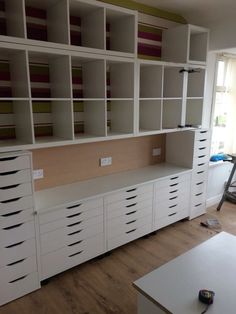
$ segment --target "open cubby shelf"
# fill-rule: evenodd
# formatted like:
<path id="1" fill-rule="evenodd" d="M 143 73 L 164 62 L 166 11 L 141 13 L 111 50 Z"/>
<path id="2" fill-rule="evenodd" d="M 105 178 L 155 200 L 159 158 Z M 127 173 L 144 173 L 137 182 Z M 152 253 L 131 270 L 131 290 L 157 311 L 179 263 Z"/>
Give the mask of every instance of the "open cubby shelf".
<path id="1" fill-rule="evenodd" d="M 201 99 L 187 99 L 186 110 L 186 124 L 195 126 L 197 127 L 202 125 L 203 107 L 203 98 Z"/>
<path id="2" fill-rule="evenodd" d="M 198 69 L 193 69 L 194 72 L 188 74 L 187 95 L 187 97 L 203 97 L 204 95 L 205 77 L 205 69 L 197 68 Z"/>
<path id="3" fill-rule="evenodd" d="M 182 100 L 163 100 L 163 107 L 162 124 L 162 128 L 165 129 L 173 129 L 178 128 L 178 125 L 181 125 L 182 121 Z"/>
<path id="4" fill-rule="evenodd" d="M 164 84 L 163 91 L 163 97 L 166 98 L 179 98 L 183 97 L 184 76 L 184 74 L 180 72 L 183 68 L 181 67 L 166 67 L 168 66 L 164 67 L 164 73 L 163 86 Z"/>
<path id="5" fill-rule="evenodd" d="M 140 100 L 139 115 L 139 124 L 140 132 L 161 130 L 162 112 L 162 101 L 160 100 L 142 100 L 141 102 Z"/>
<path id="6" fill-rule="evenodd" d="M 162 96 L 162 91 L 163 71 L 163 66 L 157 65 L 141 65 L 140 68 L 140 98 L 161 98 Z"/>

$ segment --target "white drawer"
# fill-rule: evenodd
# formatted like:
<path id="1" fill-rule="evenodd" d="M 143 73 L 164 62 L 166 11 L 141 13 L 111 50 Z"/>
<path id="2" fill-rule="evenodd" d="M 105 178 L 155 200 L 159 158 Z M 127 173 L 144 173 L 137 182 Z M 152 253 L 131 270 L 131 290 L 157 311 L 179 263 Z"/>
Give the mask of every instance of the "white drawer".
<path id="1" fill-rule="evenodd" d="M 194 168 L 200 164 L 202 164 L 208 162 L 209 162 L 209 154 L 204 154 L 200 155 L 198 157 L 194 157 L 193 160 L 193 168 Z"/>
<path id="2" fill-rule="evenodd" d="M 134 204 L 138 204 L 146 200 L 151 200 L 152 202 L 153 196 L 153 192 L 148 192 L 148 193 L 136 195 L 132 197 L 128 197 L 128 199 L 127 199 L 112 203 L 110 203 L 107 205 L 106 206 L 107 210 L 112 211 L 116 211 L 120 209 L 122 209 L 126 207 L 132 206 Z"/>
<path id="3" fill-rule="evenodd" d="M 28 257 L 36 254 L 36 245 L 35 238 L 31 238 L 31 239 L 24 241 L 20 241 L 9 247 L 0 248 L 0 268 L 17 261 Z"/>
<path id="4" fill-rule="evenodd" d="M 207 182 L 208 176 L 208 172 L 207 170 L 205 171 L 193 172 L 192 180 L 192 184 L 194 185 L 202 182 Z"/>
<path id="5" fill-rule="evenodd" d="M 108 250 L 111 250 L 115 248 L 125 244 L 136 239 L 141 237 L 152 232 L 152 225 L 151 223 L 142 226 L 136 229 L 131 229 L 129 233 L 125 233 L 116 237 L 112 238 L 113 239 L 108 239 L 107 244 Z"/>
<path id="6" fill-rule="evenodd" d="M 26 155 L 25 156 L 7 157 L 0 158 L 0 173 L 8 172 L 18 170 L 26 169 L 30 168 L 30 157 Z"/>
<path id="7" fill-rule="evenodd" d="M 13 263 L 10 263 L 5 266 L 6 267 L 0 268 L 0 281 L 2 285 L 8 284 L 8 283 L 17 279 L 30 273 L 37 272 L 37 267 L 36 256 L 34 255 L 23 259 L 19 259 Z"/>
<path id="8" fill-rule="evenodd" d="M 66 246 L 73 246 L 76 244 L 96 235 L 104 232 L 103 222 L 96 224 L 88 228 L 83 229 L 82 227 L 78 227 L 74 231 L 70 230 L 67 228 L 54 230 L 53 232 L 49 232 L 41 235 L 40 239 L 41 253 L 43 255 L 53 251 L 55 251 Z"/>
<path id="9" fill-rule="evenodd" d="M 192 195 L 198 194 L 204 192 L 206 192 L 207 186 L 206 181 L 202 181 L 202 182 L 197 183 L 192 186 Z"/>
<path id="10" fill-rule="evenodd" d="M 189 216 L 189 210 L 188 208 L 181 211 L 177 212 L 176 213 L 176 214 L 163 218 L 159 219 L 155 219 L 155 230 L 157 230 L 164 227 L 174 223 Z"/>
<path id="11" fill-rule="evenodd" d="M 153 192 L 153 184 L 148 184 L 144 185 L 136 187 L 130 187 L 124 190 L 110 194 L 110 195 L 104 197 L 104 204 L 106 205 L 111 203 L 120 201 L 125 200 L 130 200 L 135 197 L 137 197 L 137 195 L 149 193 Z"/>
<path id="12" fill-rule="evenodd" d="M 207 130 L 202 130 L 200 131 L 195 131 L 195 141 L 208 140 L 210 137 L 210 132 Z"/>
<path id="13" fill-rule="evenodd" d="M 193 170 L 193 174 L 201 171 L 208 171 L 209 167 L 209 162 L 204 162 L 206 163 L 200 163 L 195 166 Z"/>
<path id="14" fill-rule="evenodd" d="M 107 209 L 106 207 L 107 220 L 108 220 L 122 216 L 127 215 L 131 214 L 130 213 L 142 211 L 147 209 L 146 208 L 152 209 L 153 200 L 151 199 L 147 199 L 147 200 L 139 202 L 134 202 L 130 204 L 117 209 L 118 210 L 110 210 L 109 206 L 109 204 Z"/>
<path id="15" fill-rule="evenodd" d="M 0 212 L 2 215 L 12 213 L 18 210 L 23 210 L 27 209 L 32 208 L 34 207 L 33 196 L 31 195 L 28 196 L 20 197 L 10 199 L 3 201 L 0 202 Z"/>
<path id="16" fill-rule="evenodd" d="M 194 150 L 194 157 L 196 157 L 200 155 L 208 155 L 210 150 L 210 146 L 209 141 L 203 142 L 201 142 L 197 141 L 196 143 L 195 141 Z"/>
<path id="17" fill-rule="evenodd" d="M 156 189 L 156 201 L 159 202 L 170 199 L 176 197 L 181 194 L 188 193 L 189 193 L 190 181 L 190 180 L 182 182 L 173 184 L 172 184 L 166 187 L 160 189 Z"/>
<path id="18" fill-rule="evenodd" d="M 40 227 L 40 232 L 41 234 L 52 231 L 58 229 L 67 227 L 72 230 L 78 227 L 79 225 L 79 228 L 86 228 L 103 221 L 103 215 L 100 214 L 100 209 L 96 209 L 98 210 L 93 210 L 85 212 L 80 215 L 70 218 L 62 219 L 50 222 L 46 224 L 41 224 Z M 95 216 L 94 213 L 98 213 Z"/>
<path id="19" fill-rule="evenodd" d="M 104 235 L 100 234 L 95 237 L 88 239 L 82 243 L 76 246 L 72 247 L 65 247 L 62 249 L 41 256 L 42 276 L 41 280 L 48 278 L 66 270 L 70 268 L 80 264 L 101 254 L 105 252 L 104 243 Z"/>
<path id="20" fill-rule="evenodd" d="M 16 184 L 29 182 L 32 180 L 31 175 L 31 171 L 30 169 L 26 169 L 24 170 L 18 170 L 2 173 L 0 173 L 0 187 L 9 186 L 13 184 Z"/>
<path id="21" fill-rule="evenodd" d="M 118 220 L 116 225 L 114 224 L 110 225 L 109 223 L 108 225 L 107 232 L 107 236 L 108 240 L 118 236 L 127 235 L 137 229 L 145 225 L 149 225 L 152 224 L 152 213 L 148 216 L 142 217 L 135 219 L 134 217 L 130 217 L 130 220 L 126 223 L 121 222 L 123 221 Z"/>
<path id="22" fill-rule="evenodd" d="M 171 185 L 178 184 L 182 182 L 189 181 L 191 176 L 191 174 L 189 173 L 182 173 L 169 177 L 171 178 L 160 180 L 158 180 L 155 184 L 155 189 L 160 189 Z"/>
<path id="23" fill-rule="evenodd" d="M 206 193 L 204 192 L 199 192 L 201 193 L 194 194 L 192 195 L 191 200 L 191 205 L 194 206 L 198 204 L 201 204 L 206 202 Z"/>
<path id="24" fill-rule="evenodd" d="M 4 187 L 0 188 L 0 202 L 7 200 L 9 200 L 20 197 L 30 195 L 32 194 L 32 184 L 31 182 L 29 183 L 16 184 L 6 187 Z"/>
<path id="25" fill-rule="evenodd" d="M 9 283 L 5 284 L 5 285 L 0 287 L 0 305 L 2 305 L 15 299 L 23 296 L 27 294 L 40 288 L 39 278 L 37 272 L 35 272 L 30 274 L 26 274 L 26 275 L 16 279 L 16 281 Z"/>
<path id="26" fill-rule="evenodd" d="M 206 213 L 206 208 L 205 201 L 204 203 L 200 203 L 196 205 L 191 207 L 190 214 L 190 219 L 196 218 L 197 217 Z"/>
<path id="27" fill-rule="evenodd" d="M 0 229 L 7 228 L 7 227 L 21 223 L 23 223 L 32 220 L 33 215 L 34 215 L 32 207 L 31 209 L 23 210 L 19 210 L 9 214 L 1 214 L 1 210 L 0 213 Z"/>
<path id="28" fill-rule="evenodd" d="M 182 195 L 173 200 L 169 200 L 159 204 L 157 203 L 155 212 L 155 216 L 157 219 L 166 217 L 170 217 L 175 215 L 180 211 L 184 210 L 184 209 L 189 207 L 189 195 L 182 194 Z"/>
<path id="29" fill-rule="evenodd" d="M 0 230 L 0 247 L 6 247 L 25 240 L 35 237 L 35 230 L 34 221 L 30 221 L 24 223 L 11 226 L 7 228 L 3 229 Z"/>

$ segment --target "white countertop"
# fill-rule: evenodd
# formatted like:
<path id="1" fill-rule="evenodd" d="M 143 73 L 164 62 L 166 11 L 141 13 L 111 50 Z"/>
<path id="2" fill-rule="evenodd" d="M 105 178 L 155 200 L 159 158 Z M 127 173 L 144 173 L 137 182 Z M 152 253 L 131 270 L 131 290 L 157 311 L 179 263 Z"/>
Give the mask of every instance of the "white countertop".
<path id="1" fill-rule="evenodd" d="M 167 313 L 180 314 L 200 314 L 206 306 L 198 301 L 198 293 L 200 289 L 214 290 L 215 294 L 214 303 L 208 309 L 207 314 L 236 314 L 236 299 L 235 295 L 236 287 L 236 237 L 224 232 L 222 232 L 209 240 L 164 265 L 136 281 L 134 284 L 138 291 L 158 306 L 163 306 Z"/>
<path id="2" fill-rule="evenodd" d="M 53 208 L 78 201 L 93 197 L 102 196 L 105 194 L 131 186 L 139 185 L 143 183 L 153 182 L 159 179 L 163 179 L 184 172 L 190 172 L 193 170 L 165 163 L 155 165 L 133 170 L 127 171 L 105 176 L 94 178 L 89 180 L 81 181 L 66 185 L 39 191 L 35 193 L 36 210 L 40 213 L 41 212 L 47 211 Z"/>

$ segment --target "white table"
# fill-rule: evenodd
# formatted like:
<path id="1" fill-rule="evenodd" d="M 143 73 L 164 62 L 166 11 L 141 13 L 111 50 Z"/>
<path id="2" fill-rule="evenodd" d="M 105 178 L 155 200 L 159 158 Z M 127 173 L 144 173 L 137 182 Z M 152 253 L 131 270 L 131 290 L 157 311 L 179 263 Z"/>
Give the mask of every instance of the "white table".
<path id="1" fill-rule="evenodd" d="M 198 301 L 198 293 L 200 289 L 207 289 L 215 291 L 215 295 L 214 304 L 209 307 L 207 314 L 236 314 L 236 237 L 225 232 L 222 232 L 209 240 L 194 248 L 134 282 L 134 286 L 138 291 L 138 314 L 162 314 L 166 313 L 177 314 L 199 314 L 204 310 L 206 306 Z"/>

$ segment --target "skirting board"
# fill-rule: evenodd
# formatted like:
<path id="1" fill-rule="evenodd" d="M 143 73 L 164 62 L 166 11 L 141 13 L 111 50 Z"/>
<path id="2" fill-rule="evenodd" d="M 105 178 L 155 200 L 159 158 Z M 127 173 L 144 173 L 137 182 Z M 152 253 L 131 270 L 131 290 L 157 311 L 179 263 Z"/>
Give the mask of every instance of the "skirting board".
<path id="1" fill-rule="evenodd" d="M 207 199 L 206 203 L 206 207 L 208 208 L 215 205 L 219 203 L 222 196 L 222 194 L 218 194 L 220 195 L 217 195 L 211 198 Z"/>

